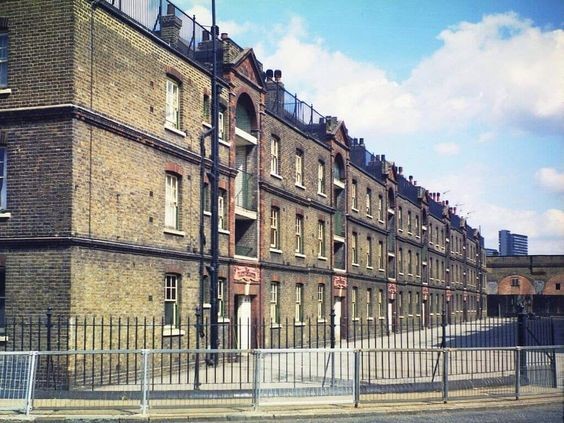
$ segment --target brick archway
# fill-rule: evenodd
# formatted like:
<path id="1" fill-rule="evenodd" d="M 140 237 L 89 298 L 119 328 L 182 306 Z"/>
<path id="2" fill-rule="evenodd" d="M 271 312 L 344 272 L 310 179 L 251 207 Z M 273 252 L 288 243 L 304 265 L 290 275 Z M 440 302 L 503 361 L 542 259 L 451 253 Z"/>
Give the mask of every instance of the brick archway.
<path id="1" fill-rule="evenodd" d="M 504 277 L 498 284 L 497 295 L 535 295 L 535 290 L 532 281 L 525 277 L 520 275 L 511 275 Z M 516 278 L 517 283 L 513 282 Z"/>
<path id="2" fill-rule="evenodd" d="M 546 283 L 543 290 L 543 295 L 564 295 L 564 273 L 562 273 L 557 275 L 550 278 Z"/>

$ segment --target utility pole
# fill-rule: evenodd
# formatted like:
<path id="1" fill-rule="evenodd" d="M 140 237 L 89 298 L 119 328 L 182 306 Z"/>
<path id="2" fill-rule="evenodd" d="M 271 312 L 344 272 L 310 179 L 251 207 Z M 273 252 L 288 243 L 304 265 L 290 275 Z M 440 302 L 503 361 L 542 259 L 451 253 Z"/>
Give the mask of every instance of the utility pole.
<path id="1" fill-rule="evenodd" d="M 216 24 L 216 17 L 215 0 L 212 0 L 212 67 L 212 103 L 211 107 L 212 127 L 212 143 L 211 156 L 212 160 L 211 183 L 211 251 L 212 253 L 210 271 L 210 350 L 218 350 L 218 304 L 217 300 L 218 286 L 219 246 L 219 241 L 218 226 L 219 222 L 218 209 L 218 201 L 219 193 L 218 189 L 219 167 L 218 112 L 219 105 L 218 98 L 218 74 L 217 51 L 217 42 L 218 30 Z M 212 353 L 208 358 L 209 365 L 217 365 L 217 354 Z"/>

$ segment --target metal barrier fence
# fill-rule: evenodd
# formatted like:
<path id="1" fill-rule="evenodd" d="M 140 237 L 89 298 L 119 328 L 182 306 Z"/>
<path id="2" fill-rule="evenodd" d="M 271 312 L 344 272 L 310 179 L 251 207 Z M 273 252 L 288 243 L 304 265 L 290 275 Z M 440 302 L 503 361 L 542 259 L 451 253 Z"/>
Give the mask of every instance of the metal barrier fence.
<path id="1" fill-rule="evenodd" d="M 564 394 L 564 346 L 537 347 L 386 349 L 269 349 L 243 350 L 123 350 L 44 352 L 0 352 L 0 409 L 16 410 L 29 414 L 32 410 L 67 409 L 109 409 L 147 414 L 152 409 L 210 407 L 223 405 L 254 408 L 276 404 L 319 403 L 347 403 L 357 405 L 362 402 L 446 401 L 459 398 L 511 397 L 520 398 L 527 395 Z M 105 367 L 114 371 L 98 371 Z"/>
<path id="2" fill-rule="evenodd" d="M 217 329 L 220 348 L 241 348 L 240 336 L 244 333 L 250 348 L 318 348 L 329 347 L 334 336 L 336 348 L 416 348 L 449 347 L 457 348 L 555 345 L 555 333 L 564 330 L 564 318 L 544 318 L 522 315 L 518 317 L 500 318 L 464 319 L 460 313 L 446 314 L 432 313 L 425 320 L 417 315 L 405 318 L 392 327 L 385 318 L 365 319 L 342 319 L 333 325 L 329 319 L 323 321 L 307 318 L 302 325 L 296 325 L 294 318 L 281 318 L 276 322 L 254 320 L 244 321 L 235 319 L 228 323 L 219 323 Z M 49 312 L 43 315 L 8 318 L 0 330 L 0 348 L 6 351 L 57 350 L 156 349 L 190 349 L 210 346 L 211 323 L 205 318 L 202 325 L 198 325 L 197 320 L 188 316 L 179 319 L 175 328 L 168 326 L 163 318 L 54 316 Z"/>

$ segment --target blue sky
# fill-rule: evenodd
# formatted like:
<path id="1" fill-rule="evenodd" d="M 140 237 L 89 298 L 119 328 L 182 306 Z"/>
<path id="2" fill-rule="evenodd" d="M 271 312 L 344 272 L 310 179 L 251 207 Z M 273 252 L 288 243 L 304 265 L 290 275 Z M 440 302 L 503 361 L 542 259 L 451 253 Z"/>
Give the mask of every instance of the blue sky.
<path id="1" fill-rule="evenodd" d="M 497 247 L 497 230 L 504 229 L 529 235 L 529 254 L 564 254 L 564 1 L 536 0 L 525 1 L 351 0 L 347 2 L 331 0 L 216 0 L 219 27 L 243 47 L 252 47 L 265 68 L 282 69 L 285 87 L 310 103 L 323 115 L 336 115 L 345 121 L 352 137 L 364 137 L 369 149 L 394 161 L 428 190 L 441 192 L 464 215 L 468 215 L 470 224 L 481 227 L 488 247 Z M 176 4 L 205 24 L 209 23 L 210 0 L 177 0 Z"/>

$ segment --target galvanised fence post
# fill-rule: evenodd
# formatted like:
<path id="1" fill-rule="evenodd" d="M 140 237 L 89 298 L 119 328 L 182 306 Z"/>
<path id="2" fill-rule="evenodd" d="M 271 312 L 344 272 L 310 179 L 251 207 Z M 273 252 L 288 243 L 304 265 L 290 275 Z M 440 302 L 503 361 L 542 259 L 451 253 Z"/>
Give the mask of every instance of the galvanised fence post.
<path id="1" fill-rule="evenodd" d="M 360 380 L 361 376 L 360 372 L 361 364 L 360 366 L 361 360 L 361 350 L 354 350 L 354 366 L 353 395 L 354 405 L 356 409 L 359 405 L 360 399 Z"/>
<path id="2" fill-rule="evenodd" d="M 27 416 L 31 413 L 33 406 L 33 394 L 35 382 L 36 368 L 37 359 L 38 353 L 37 351 L 32 351 L 29 353 L 28 372 L 28 377 L 26 386 L 25 403 L 24 411 Z"/>
<path id="3" fill-rule="evenodd" d="M 142 415 L 146 415 L 148 411 L 149 405 L 149 362 L 150 350 L 144 348 L 141 353 L 142 353 L 142 382 L 141 387 L 142 391 L 140 408 Z"/>
<path id="4" fill-rule="evenodd" d="M 515 392 L 516 400 L 520 400 L 520 376 L 521 378 L 520 369 L 520 349 L 521 348 L 517 347 L 515 349 L 515 353 L 514 357 L 515 361 Z"/>
<path id="5" fill-rule="evenodd" d="M 443 376 L 442 380 L 443 386 L 443 402 L 447 404 L 448 398 L 448 384 L 449 362 L 449 353 L 448 349 L 444 348 L 443 351 Z"/>
<path id="6" fill-rule="evenodd" d="M 260 402 L 260 378 L 261 370 L 262 352 L 259 350 L 255 350 L 250 353 L 253 355 L 254 367 L 252 389 L 252 403 L 253 409 L 258 409 Z"/>
<path id="7" fill-rule="evenodd" d="M 522 308 L 518 316 L 518 322 L 517 345 L 524 347 L 527 345 L 526 338 L 528 316 Z M 527 363 L 527 352 L 524 348 L 519 351 L 521 355 L 520 360 L 520 375 L 523 384 L 528 384 Z"/>

